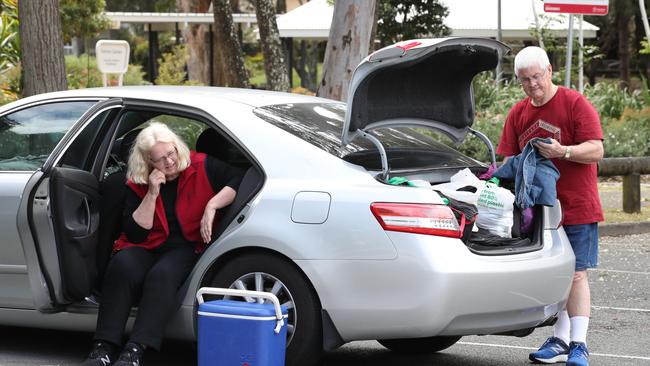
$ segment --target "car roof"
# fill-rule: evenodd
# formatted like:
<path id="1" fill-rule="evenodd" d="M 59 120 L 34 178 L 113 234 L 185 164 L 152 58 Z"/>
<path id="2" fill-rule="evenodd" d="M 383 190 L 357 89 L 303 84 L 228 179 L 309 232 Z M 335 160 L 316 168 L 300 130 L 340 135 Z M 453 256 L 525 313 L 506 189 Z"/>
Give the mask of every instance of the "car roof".
<path id="1" fill-rule="evenodd" d="M 40 94 L 19 100 L 19 105 L 50 99 L 67 98 L 110 98 L 114 97 L 127 98 L 182 104 L 199 108 L 205 108 L 217 102 L 235 103 L 249 106 L 253 108 L 270 105 L 293 103 L 331 103 L 336 101 L 322 98 L 298 94 L 261 90 L 218 87 L 192 86 L 126 86 L 122 87 L 87 88 Z"/>

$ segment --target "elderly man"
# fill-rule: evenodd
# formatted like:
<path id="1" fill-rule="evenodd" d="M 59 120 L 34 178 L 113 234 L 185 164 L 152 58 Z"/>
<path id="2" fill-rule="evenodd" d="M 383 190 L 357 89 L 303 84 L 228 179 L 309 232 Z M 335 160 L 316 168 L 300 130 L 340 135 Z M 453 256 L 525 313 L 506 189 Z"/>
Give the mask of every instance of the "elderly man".
<path id="1" fill-rule="evenodd" d="M 527 97 L 516 104 L 508 114 L 497 151 L 501 155 L 507 157 L 519 154 L 528 141 L 535 137 L 551 138 L 551 143 L 539 143 L 535 145 L 541 155 L 552 160 L 561 175 L 557 183 L 557 193 L 563 212 L 563 225 L 576 257 L 575 271 L 566 309 L 560 313 L 554 328 L 554 336 L 547 339 L 539 350 L 529 355 L 530 361 L 544 363 L 567 362 L 567 365 L 588 365 L 589 355 L 586 343 L 586 337 L 590 314 L 590 292 L 586 269 L 597 266 L 598 256 L 598 222 L 603 221 L 603 215 L 597 188 L 597 163 L 603 156 L 602 131 L 598 114 L 586 98 L 576 91 L 552 84 L 552 67 L 545 51 L 538 47 L 526 47 L 515 57 L 515 73 Z"/>

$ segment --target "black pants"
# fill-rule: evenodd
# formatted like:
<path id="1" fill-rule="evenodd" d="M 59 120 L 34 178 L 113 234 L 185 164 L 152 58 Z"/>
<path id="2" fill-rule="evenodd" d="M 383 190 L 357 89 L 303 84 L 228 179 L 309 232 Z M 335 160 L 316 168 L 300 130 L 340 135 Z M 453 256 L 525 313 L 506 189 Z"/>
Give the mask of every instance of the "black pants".
<path id="1" fill-rule="evenodd" d="M 164 245 L 152 251 L 139 247 L 129 247 L 118 252 L 110 260 L 105 276 L 99 310 L 95 340 L 103 340 L 117 345 L 121 344 L 125 326 L 132 306 L 138 303 L 138 309 L 130 340 L 159 350 L 167 323 L 180 305 L 180 300 L 177 295 L 177 290 L 181 286 L 192 269 L 197 258 L 193 246 L 187 245 L 171 246 Z"/>

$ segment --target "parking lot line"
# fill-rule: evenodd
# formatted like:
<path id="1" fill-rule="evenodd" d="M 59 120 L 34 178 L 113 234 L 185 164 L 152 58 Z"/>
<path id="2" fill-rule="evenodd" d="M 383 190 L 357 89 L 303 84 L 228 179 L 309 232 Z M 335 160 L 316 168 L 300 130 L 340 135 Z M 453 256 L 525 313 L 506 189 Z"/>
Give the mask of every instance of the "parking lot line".
<path id="1" fill-rule="evenodd" d="M 592 309 L 601 310 L 615 310 L 622 311 L 643 312 L 649 312 L 650 314 L 650 309 L 632 308 L 614 307 L 604 306 L 600 306 L 592 305 L 591 307 Z"/>
<path id="2" fill-rule="evenodd" d="M 607 269 L 603 269 L 596 268 L 592 269 L 589 269 L 589 271 L 598 272 L 611 272 L 616 273 L 635 274 L 646 275 L 650 275 L 650 272 L 632 271 L 621 270 Z"/>
<path id="3" fill-rule="evenodd" d="M 474 346 L 481 346 L 499 348 L 505 348 L 527 350 L 532 350 L 534 351 L 538 349 L 533 347 L 515 346 L 510 345 L 494 344 L 489 343 L 469 342 L 461 342 L 456 343 L 459 344 Z M 650 357 L 637 356 L 627 355 L 621 355 L 602 353 L 590 353 L 591 356 L 597 356 L 604 357 L 625 359 L 642 360 L 646 360 L 650 361 Z"/>

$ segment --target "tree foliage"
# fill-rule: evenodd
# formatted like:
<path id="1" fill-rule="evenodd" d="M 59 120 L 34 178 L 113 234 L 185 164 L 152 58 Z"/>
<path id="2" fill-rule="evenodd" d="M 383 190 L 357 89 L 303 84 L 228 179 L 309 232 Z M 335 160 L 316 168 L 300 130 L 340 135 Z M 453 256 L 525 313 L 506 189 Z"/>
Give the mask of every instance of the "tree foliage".
<path id="1" fill-rule="evenodd" d="M 377 5 L 379 10 L 377 28 L 377 36 L 383 46 L 404 40 L 433 36 L 434 37 L 442 36 L 450 34 L 450 30 L 444 23 L 444 19 L 448 14 L 448 8 L 438 0 L 381 0 Z"/>
<path id="2" fill-rule="evenodd" d="M 64 41 L 68 42 L 74 37 L 91 37 L 96 35 L 109 27 L 109 20 L 103 14 L 105 7 L 105 0 L 60 0 L 60 9 Z"/>
<path id="3" fill-rule="evenodd" d="M 19 22 L 18 17 L 17 0 L 5 0 L 0 2 L 0 75 L 20 62 Z"/>
<path id="4" fill-rule="evenodd" d="M 172 12 L 176 10 L 176 0 L 106 0 L 106 7 L 107 11 L 136 12 Z"/>

